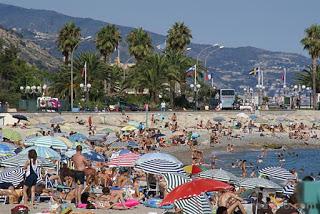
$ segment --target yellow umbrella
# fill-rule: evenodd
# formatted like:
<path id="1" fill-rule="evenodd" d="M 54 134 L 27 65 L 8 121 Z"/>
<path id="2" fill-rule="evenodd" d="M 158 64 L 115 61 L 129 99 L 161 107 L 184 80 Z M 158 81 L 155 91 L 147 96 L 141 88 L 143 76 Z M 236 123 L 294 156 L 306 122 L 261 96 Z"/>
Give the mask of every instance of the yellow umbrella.
<path id="1" fill-rule="evenodd" d="M 58 136 L 60 137 L 55 137 L 60 140 L 64 143 L 65 143 L 68 148 L 72 148 L 74 144 L 68 139 L 64 137 Z"/>
<path id="2" fill-rule="evenodd" d="M 22 139 L 22 137 L 20 133 L 14 130 L 5 128 L 5 129 L 2 130 L 2 135 L 3 137 L 15 142 L 23 140 Z"/>
<path id="3" fill-rule="evenodd" d="M 126 126 L 121 129 L 121 131 L 133 131 L 137 129 L 136 127 L 129 125 L 130 126 Z"/>

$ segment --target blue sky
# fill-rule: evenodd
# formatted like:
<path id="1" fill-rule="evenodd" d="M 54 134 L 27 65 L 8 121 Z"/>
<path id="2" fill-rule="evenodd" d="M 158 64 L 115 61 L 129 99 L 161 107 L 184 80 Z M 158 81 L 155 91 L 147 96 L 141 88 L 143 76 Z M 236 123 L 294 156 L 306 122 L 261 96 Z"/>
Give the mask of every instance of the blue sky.
<path id="1" fill-rule="evenodd" d="M 320 23 L 320 0 L 314 0 L 213 0 L 129 0 L 35 0 L 0 0 L 0 2 L 30 8 L 54 10 L 68 15 L 80 17 L 88 17 L 105 21 L 121 25 L 136 27 L 140 26 L 148 30 L 162 34 L 166 34 L 167 29 L 176 21 L 183 21 L 191 28 L 193 36 L 193 42 L 202 43 L 220 43 L 229 47 L 248 46 L 248 45 L 271 50 L 293 52 L 302 54 L 306 54 L 302 49 L 299 41 L 303 37 L 305 28 L 314 23 Z"/>

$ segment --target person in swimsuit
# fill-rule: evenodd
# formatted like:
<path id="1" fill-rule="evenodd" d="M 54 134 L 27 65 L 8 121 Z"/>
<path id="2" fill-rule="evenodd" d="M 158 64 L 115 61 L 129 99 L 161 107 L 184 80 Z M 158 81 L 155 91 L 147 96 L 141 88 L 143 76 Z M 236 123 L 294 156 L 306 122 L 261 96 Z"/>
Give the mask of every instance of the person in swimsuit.
<path id="1" fill-rule="evenodd" d="M 87 165 L 88 167 L 89 163 L 86 159 L 82 154 L 82 147 L 83 146 L 79 145 L 76 148 L 76 154 L 72 156 L 72 162 L 73 160 L 75 170 L 74 171 L 74 180 L 76 184 L 76 204 L 81 203 L 81 191 L 82 193 L 83 186 L 85 179 L 85 175 L 84 171 Z"/>
<path id="2" fill-rule="evenodd" d="M 35 195 L 35 187 L 37 182 L 38 176 L 36 172 L 38 167 L 37 164 L 37 154 L 35 150 L 33 149 L 28 151 L 28 159 L 30 160 L 27 160 L 24 166 L 24 168 L 26 171 L 26 177 L 24 183 L 23 189 L 23 193 L 24 205 L 27 206 L 28 198 L 27 190 L 30 188 L 31 188 L 31 202 L 32 206 L 34 205 Z"/>

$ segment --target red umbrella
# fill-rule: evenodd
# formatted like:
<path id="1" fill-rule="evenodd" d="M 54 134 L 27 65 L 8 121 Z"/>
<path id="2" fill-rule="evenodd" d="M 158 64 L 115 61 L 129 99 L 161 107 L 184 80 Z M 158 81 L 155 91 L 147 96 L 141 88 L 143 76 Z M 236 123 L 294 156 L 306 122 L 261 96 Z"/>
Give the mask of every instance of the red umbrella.
<path id="1" fill-rule="evenodd" d="M 183 169 L 189 174 L 197 174 L 203 171 L 199 166 L 195 165 L 187 165 L 189 166 L 185 166 Z"/>
<path id="2" fill-rule="evenodd" d="M 181 185 L 175 188 L 169 193 L 166 196 L 163 200 L 161 204 L 160 203 L 161 206 L 174 203 L 176 201 L 189 198 L 200 195 L 203 193 L 208 192 L 224 190 L 230 189 L 234 188 L 232 186 L 226 183 L 219 181 L 214 180 L 212 179 L 202 178 L 200 179 L 196 179 L 194 180 Z"/>
<path id="3" fill-rule="evenodd" d="M 129 152 L 131 153 L 124 154 L 112 159 L 111 161 L 106 164 L 110 166 L 125 167 L 133 167 L 135 165 L 135 161 L 140 158 L 140 155 L 138 154 L 133 153 Z"/>

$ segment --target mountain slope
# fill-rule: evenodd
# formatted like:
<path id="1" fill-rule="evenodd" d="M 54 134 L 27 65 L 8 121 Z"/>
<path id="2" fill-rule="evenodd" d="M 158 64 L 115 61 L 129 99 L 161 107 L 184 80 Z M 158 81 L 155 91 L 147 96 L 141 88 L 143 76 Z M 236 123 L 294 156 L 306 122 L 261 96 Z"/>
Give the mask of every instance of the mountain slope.
<path id="1" fill-rule="evenodd" d="M 4 44 L 3 45 L 8 47 L 8 46 L 12 45 L 16 46 L 19 50 L 19 57 L 23 59 L 29 63 L 37 66 L 42 69 L 55 70 L 57 69 L 60 62 L 59 60 L 52 56 L 46 51 L 44 50 L 34 43 L 24 39 L 20 36 L 15 33 L 11 31 L 11 32 L 2 28 L 0 28 L 0 37 Z"/>
<path id="2" fill-rule="evenodd" d="M 253 67 L 260 65 L 265 72 L 265 82 L 272 88 L 276 81 L 280 79 L 281 73 L 284 67 L 288 70 L 288 83 L 294 83 L 294 77 L 297 72 L 310 63 L 310 59 L 301 55 L 297 54 L 270 51 L 251 47 L 240 47 L 238 48 L 224 48 L 213 53 L 208 57 L 207 64 L 209 71 L 214 73 L 214 84 L 220 87 L 227 87 L 240 88 L 248 85 L 252 87 L 256 85 L 256 79 L 248 75 L 248 71 Z M 0 24 L 7 28 L 12 29 L 21 34 L 27 40 L 34 42 L 54 56 L 61 59 L 62 55 L 57 49 L 56 44 L 57 32 L 67 21 L 73 21 L 81 28 L 83 36 L 94 36 L 99 29 L 108 23 L 88 18 L 78 18 L 65 15 L 53 11 L 43 10 L 28 9 L 4 4 L 0 4 Z M 191 49 L 188 53 L 192 57 L 196 58 L 202 49 L 209 46 L 205 44 L 193 44 L 190 45 Z M 151 35 L 154 46 L 165 42 L 165 35 L 148 32 Z M 124 62 L 128 59 L 127 44 L 123 41 L 120 45 L 121 61 Z M 89 50 L 95 50 L 95 44 L 92 42 L 86 42 L 80 45 L 78 51 Z M 124 26 L 117 25 L 124 41 L 127 35 L 133 28 Z M 201 54 L 200 60 L 204 61 L 206 55 L 207 55 L 214 49 L 209 49 Z"/>

